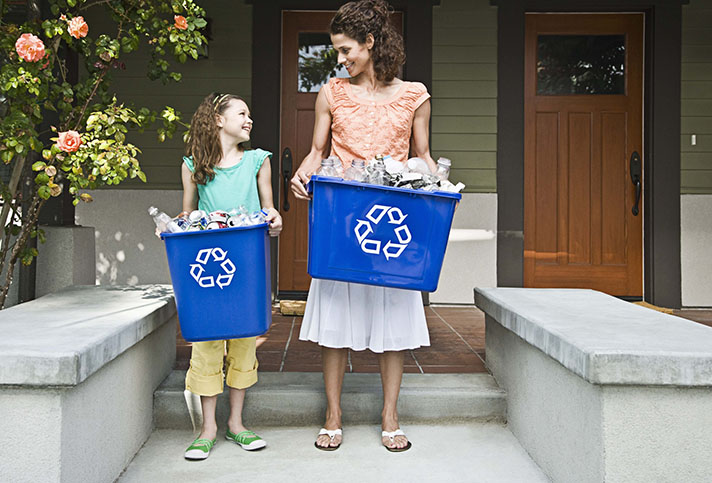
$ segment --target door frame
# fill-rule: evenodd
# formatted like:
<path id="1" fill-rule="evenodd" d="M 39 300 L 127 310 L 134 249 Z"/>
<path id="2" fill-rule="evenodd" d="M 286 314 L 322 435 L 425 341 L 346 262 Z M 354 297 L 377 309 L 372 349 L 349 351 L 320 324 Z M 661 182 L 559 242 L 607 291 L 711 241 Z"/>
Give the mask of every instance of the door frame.
<path id="1" fill-rule="evenodd" d="M 680 218 L 680 139 L 682 6 L 688 0 L 580 0 L 490 0 L 490 4 L 498 6 L 497 135 L 497 274 L 498 286 L 523 287 L 524 167 L 524 52 L 525 12 L 640 12 L 645 14 L 643 127 L 644 165 L 643 246 L 644 300 L 659 306 L 679 308 L 681 304 Z"/>
<path id="2" fill-rule="evenodd" d="M 252 91 L 251 110 L 254 123 L 257 127 L 252 135 L 252 145 L 264 148 L 280 149 L 280 123 L 282 19 L 282 10 L 337 10 L 347 0 L 272 0 L 268 1 L 246 0 L 252 7 Z M 432 92 L 432 7 L 439 4 L 441 0 L 388 0 L 393 9 L 404 11 L 404 34 L 406 61 L 404 68 L 404 79 L 421 82 Z M 280 176 L 280 152 L 274 152 L 271 162 L 273 195 L 276 207 L 281 207 Z M 278 253 L 277 238 L 271 238 L 271 251 L 272 291 L 277 294 L 277 275 Z M 295 170 L 301 160 L 294 160 Z"/>

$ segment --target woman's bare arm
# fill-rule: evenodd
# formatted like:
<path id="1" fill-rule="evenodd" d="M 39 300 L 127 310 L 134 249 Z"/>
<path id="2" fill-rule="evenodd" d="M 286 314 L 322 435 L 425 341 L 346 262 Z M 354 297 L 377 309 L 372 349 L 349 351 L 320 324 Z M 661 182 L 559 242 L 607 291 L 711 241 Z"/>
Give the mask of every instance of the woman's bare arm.
<path id="1" fill-rule="evenodd" d="M 435 172 L 437 168 L 436 162 L 432 159 L 429 148 L 429 126 L 431 110 L 430 100 L 427 100 L 415 111 L 412 130 L 412 148 L 414 155 L 426 161 L 432 172 Z"/>
<path id="2" fill-rule="evenodd" d="M 311 175 L 319 168 L 321 161 L 328 155 L 327 151 L 330 139 L 331 119 L 331 115 L 328 102 L 324 89 L 327 87 L 322 87 L 318 94 L 315 106 L 315 120 L 313 137 L 311 149 L 309 153 L 304 159 L 293 177 L 291 181 L 291 189 L 295 196 L 300 199 L 310 199 L 304 185 L 308 182 Z"/>

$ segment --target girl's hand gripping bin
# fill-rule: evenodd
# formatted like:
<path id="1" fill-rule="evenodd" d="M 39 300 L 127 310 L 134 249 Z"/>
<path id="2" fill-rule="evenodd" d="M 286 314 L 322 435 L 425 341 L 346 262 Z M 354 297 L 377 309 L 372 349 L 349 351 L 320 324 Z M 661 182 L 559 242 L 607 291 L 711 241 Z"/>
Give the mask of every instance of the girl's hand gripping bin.
<path id="1" fill-rule="evenodd" d="M 160 236 L 165 242 L 168 261 L 182 334 L 186 341 L 198 341 L 242 338 L 265 334 L 271 323 L 270 255 L 267 223 L 252 226 L 177 233 L 164 233 Z"/>
<path id="2" fill-rule="evenodd" d="M 456 203 L 461 199 L 460 193 L 432 192 L 372 185 L 313 175 L 307 188 L 314 195 L 309 204 L 309 236 L 308 271 L 311 277 L 431 292 L 436 291 Z"/>

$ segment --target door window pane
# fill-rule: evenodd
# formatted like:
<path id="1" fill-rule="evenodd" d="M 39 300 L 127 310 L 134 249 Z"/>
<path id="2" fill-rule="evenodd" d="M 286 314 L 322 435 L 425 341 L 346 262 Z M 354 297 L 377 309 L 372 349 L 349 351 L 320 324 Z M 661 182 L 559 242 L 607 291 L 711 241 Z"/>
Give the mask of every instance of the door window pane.
<path id="1" fill-rule="evenodd" d="M 602 94 L 625 94 L 624 68 L 625 64 L 625 35 L 539 35 L 537 45 L 537 95 Z"/>
<path id="2" fill-rule="evenodd" d="M 298 65 L 298 92 L 318 92 L 321 86 L 325 84 L 331 76 L 344 78 L 349 77 L 345 68 L 337 63 L 337 53 L 332 47 L 329 34 L 323 33 L 301 32 L 299 36 Z"/>

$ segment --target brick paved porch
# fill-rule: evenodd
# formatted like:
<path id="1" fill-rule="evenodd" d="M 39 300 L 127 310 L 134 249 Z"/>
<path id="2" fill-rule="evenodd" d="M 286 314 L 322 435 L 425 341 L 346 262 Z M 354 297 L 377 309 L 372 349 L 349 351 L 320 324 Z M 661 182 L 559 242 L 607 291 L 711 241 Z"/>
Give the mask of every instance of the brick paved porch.
<path id="1" fill-rule="evenodd" d="M 487 373 L 485 365 L 485 337 L 484 314 L 474 306 L 432 306 L 424 307 L 431 340 L 431 346 L 409 351 L 406 356 L 404 370 L 408 373 Z M 272 325 L 268 333 L 257 339 L 257 355 L 260 365 L 259 371 L 270 372 L 321 372 L 320 348 L 316 344 L 298 340 L 302 317 L 283 316 L 275 309 Z M 347 371 L 355 373 L 378 372 L 377 356 L 368 351 L 350 351 Z M 674 315 L 686 318 L 712 327 L 712 310 L 685 309 L 673 311 Z M 176 369 L 188 369 L 190 356 L 190 345 L 178 332 Z"/>

